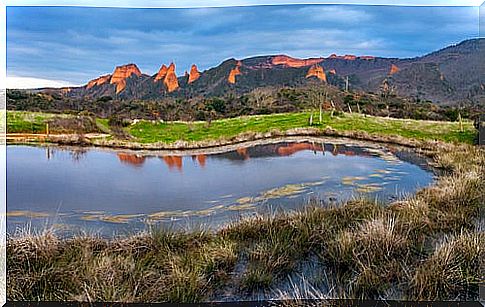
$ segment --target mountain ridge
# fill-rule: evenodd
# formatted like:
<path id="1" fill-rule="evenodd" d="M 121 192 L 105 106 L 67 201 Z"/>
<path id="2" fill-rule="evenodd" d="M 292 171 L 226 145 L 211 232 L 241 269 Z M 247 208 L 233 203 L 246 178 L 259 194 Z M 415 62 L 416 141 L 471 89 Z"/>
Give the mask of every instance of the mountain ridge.
<path id="1" fill-rule="evenodd" d="M 180 76 L 175 75 L 175 63 L 171 62 L 168 68 L 164 63 L 157 73 L 151 76 L 143 73 L 134 63 L 117 66 L 112 74 L 106 74 L 91 80 L 82 86 L 40 90 L 57 91 L 64 96 L 78 98 L 95 98 L 105 96 L 111 96 L 120 99 L 155 99 L 169 96 L 190 98 L 196 96 L 220 96 L 230 92 L 240 94 L 245 93 L 259 87 L 272 86 L 298 86 L 317 81 L 342 88 L 348 79 L 350 88 L 372 92 L 379 92 L 385 84 L 392 94 L 440 103 L 450 104 L 463 101 L 482 102 L 485 96 L 485 89 L 481 59 L 482 52 L 479 45 L 485 41 L 482 37 L 463 41 L 415 58 L 388 58 L 382 57 L 332 54 L 328 57 L 308 58 L 301 59 L 282 54 L 256 56 L 242 59 L 228 58 L 218 65 L 200 72 L 195 63 L 190 67 L 190 72 Z"/>

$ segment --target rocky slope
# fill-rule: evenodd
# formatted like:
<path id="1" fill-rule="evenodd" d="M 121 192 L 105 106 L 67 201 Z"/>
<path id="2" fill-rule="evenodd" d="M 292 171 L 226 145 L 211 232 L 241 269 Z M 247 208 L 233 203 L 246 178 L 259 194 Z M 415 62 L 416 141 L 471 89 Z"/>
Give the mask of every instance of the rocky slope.
<path id="1" fill-rule="evenodd" d="M 185 75 L 177 77 L 175 64 L 163 65 L 156 75 L 150 76 L 142 73 L 134 63 L 116 67 L 113 73 L 96 78 L 81 87 L 58 89 L 61 94 L 68 97 L 83 97 L 94 98 L 109 96 L 121 99 L 155 99 L 167 96 L 179 97 L 208 96 L 218 96 L 230 93 L 242 94 L 259 87 L 274 86 L 297 86 L 312 82 L 325 83 L 344 88 L 347 80 L 350 88 L 379 93 L 384 88 L 392 95 L 413 97 L 419 100 L 430 100 L 437 103 L 452 104 L 463 102 L 483 103 L 485 97 L 483 49 L 479 48 L 485 39 L 472 39 L 417 58 L 404 59 L 367 56 L 345 55 L 341 56 L 333 54 L 327 57 L 303 59 L 299 59 L 284 55 L 261 56 L 243 59 L 229 59 L 210 69 L 200 72 L 195 63 Z"/>

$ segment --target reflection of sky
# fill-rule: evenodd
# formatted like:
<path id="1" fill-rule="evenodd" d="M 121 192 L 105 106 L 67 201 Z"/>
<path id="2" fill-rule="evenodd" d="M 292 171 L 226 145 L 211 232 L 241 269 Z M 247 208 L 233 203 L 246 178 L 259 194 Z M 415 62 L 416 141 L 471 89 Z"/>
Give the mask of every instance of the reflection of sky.
<path id="1" fill-rule="evenodd" d="M 412 191 L 417 187 L 429 183 L 432 176 L 414 165 L 403 162 L 395 165 L 380 158 L 325 154 L 304 150 L 287 157 L 271 156 L 251 159 L 241 162 L 214 156 L 207 156 L 207 164 L 203 167 L 189 156 L 182 158 L 183 170 L 172 169 L 162 160 L 156 157 L 146 159 L 143 165 L 135 166 L 120 162 L 115 152 L 93 150 L 87 152 L 79 161 L 74 161 L 69 151 L 56 151 L 48 161 L 46 157 L 46 149 L 21 146 L 8 146 L 7 173 L 8 211 L 27 210 L 46 212 L 72 212 L 78 210 L 102 210 L 114 214 L 152 213 L 162 211 L 207 209 L 215 204 L 209 201 L 217 200 L 217 204 L 230 204 L 243 197 L 257 196 L 265 191 L 291 184 L 318 182 L 328 178 L 322 185 L 310 188 L 317 192 L 336 192 L 350 187 L 342 185 L 343 177 L 361 176 L 366 177 L 380 169 L 392 168 L 404 172 L 400 181 L 384 186 L 394 192 L 395 184 L 399 184 L 399 190 Z M 379 182 L 380 178 L 370 178 L 366 181 Z M 233 195 L 229 198 L 221 199 L 225 195 Z"/>
<path id="2" fill-rule="evenodd" d="M 137 63 L 143 72 L 153 75 L 164 62 L 176 61 L 179 76 L 195 62 L 203 71 L 230 57 L 241 58 L 258 55 L 283 53 L 297 57 L 310 57 L 327 56 L 332 53 L 382 56 L 389 57 L 412 57 L 424 54 L 478 35 L 478 7 L 408 7 L 386 6 L 317 5 L 281 6 L 181 9 L 78 8 L 74 7 L 7 7 L 7 72 L 9 77 L 26 77 L 37 78 L 41 82 L 56 80 L 63 84 L 83 84 L 93 77 L 111 72 L 114 66 L 131 62 Z"/>

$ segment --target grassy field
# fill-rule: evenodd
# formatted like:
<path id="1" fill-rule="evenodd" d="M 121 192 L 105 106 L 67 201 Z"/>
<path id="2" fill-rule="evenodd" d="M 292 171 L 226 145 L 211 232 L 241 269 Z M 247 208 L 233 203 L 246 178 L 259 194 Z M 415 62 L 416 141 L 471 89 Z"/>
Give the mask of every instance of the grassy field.
<path id="1" fill-rule="evenodd" d="M 290 129 L 310 127 L 309 122 L 310 113 L 306 112 L 239 117 L 212 121 L 210 125 L 206 122 L 180 123 L 141 121 L 124 129 L 134 137 L 134 141 L 142 143 L 153 143 L 157 142 L 172 143 L 179 140 L 190 141 L 198 141 L 224 139 L 230 138 L 246 132 L 258 132 L 263 133 L 275 130 L 283 132 Z M 345 113 L 331 117 L 329 113 L 324 113 L 322 122 L 318 123 L 318 116 L 314 116 L 314 128 L 322 128 L 330 127 L 339 131 L 360 131 L 382 135 L 397 135 L 408 138 L 413 138 L 419 140 L 438 140 L 449 142 L 467 143 L 472 144 L 476 136 L 476 132 L 471 121 L 463 121 L 463 133 L 458 122 L 443 122 L 402 119 L 384 118 Z M 45 133 L 45 122 L 56 117 L 73 117 L 75 116 L 32 112 L 14 111 L 7 111 L 7 133 Z M 110 129 L 107 119 L 96 118 L 96 124 L 101 132 L 109 133 Z"/>
<path id="2" fill-rule="evenodd" d="M 55 117 L 73 117 L 69 115 L 52 114 L 48 113 L 36 112 L 12 111 L 7 111 L 6 122 L 7 120 L 7 133 L 46 133 L 46 122 L 51 119 Z"/>
<path id="3" fill-rule="evenodd" d="M 274 130 L 284 131 L 295 128 L 309 127 L 309 113 L 289 113 L 287 114 L 278 114 L 242 117 L 213 121 L 209 126 L 206 122 L 182 123 L 155 123 L 142 121 L 130 127 L 129 131 L 138 141 L 144 143 L 161 142 L 170 143 L 178 140 L 191 141 L 200 141 L 209 139 L 230 138 L 245 132 L 267 132 Z M 324 113 L 322 123 L 318 123 L 318 115 L 314 121 L 314 128 L 324 128 L 328 126 L 339 131 L 361 131 L 385 135 L 395 135 L 422 140 L 439 140 L 449 142 L 456 142 L 473 143 L 476 133 L 471 121 L 463 122 L 463 132 L 460 131 L 459 122 L 440 122 L 383 118 L 344 113 L 339 116 L 330 117 L 330 113 Z"/>

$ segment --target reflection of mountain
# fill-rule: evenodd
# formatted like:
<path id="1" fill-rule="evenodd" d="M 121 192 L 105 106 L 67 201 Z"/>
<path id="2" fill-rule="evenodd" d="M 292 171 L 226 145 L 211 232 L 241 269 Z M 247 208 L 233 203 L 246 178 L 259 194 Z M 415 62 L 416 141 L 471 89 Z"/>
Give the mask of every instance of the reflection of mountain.
<path id="1" fill-rule="evenodd" d="M 134 166 L 139 167 L 143 165 L 145 161 L 146 157 L 144 156 L 134 154 L 122 153 L 118 153 L 117 155 L 120 161 L 123 163 L 129 164 Z"/>
<path id="2" fill-rule="evenodd" d="M 358 156 L 370 156 L 371 154 L 362 148 L 353 146 L 306 142 L 284 142 L 284 143 L 265 145 L 259 145 L 252 147 L 244 148 L 246 147 L 239 148 L 235 151 L 214 155 L 215 158 L 222 158 L 237 161 L 246 160 L 250 158 L 289 156 L 301 151 L 312 151 L 315 153 L 320 152 L 322 153 L 329 152 L 335 155 Z"/>
<path id="3" fill-rule="evenodd" d="M 163 156 L 159 158 L 163 160 L 170 170 L 173 170 L 175 167 L 178 171 L 182 171 L 183 167 L 183 162 L 184 156 L 172 156 L 168 155 L 170 156 Z M 204 154 L 200 154 L 198 155 L 193 155 L 191 156 L 192 160 L 193 161 L 197 163 L 203 168 L 205 167 L 206 163 L 207 156 Z"/>
<path id="4" fill-rule="evenodd" d="M 171 170 L 175 168 L 176 168 L 180 171 L 181 171 L 183 166 L 182 159 L 184 157 L 180 156 L 164 156 L 160 158 L 166 163 L 166 164 L 169 168 Z"/>
<path id="5" fill-rule="evenodd" d="M 192 160 L 198 162 L 198 163 L 202 168 L 205 167 L 206 163 L 206 158 L 207 158 L 205 154 L 202 154 L 198 155 L 194 155 L 192 156 Z"/>
<path id="6" fill-rule="evenodd" d="M 233 151 L 218 154 L 210 155 L 211 158 L 218 159 L 225 159 L 233 161 L 238 161 L 242 162 L 251 158 L 278 157 L 290 156 L 303 151 L 313 151 L 315 154 L 328 152 L 335 156 L 337 155 L 354 156 L 371 156 L 372 154 L 362 148 L 355 146 L 350 146 L 338 144 L 330 144 L 311 142 L 283 142 L 276 144 L 259 145 L 252 147 L 241 147 Z M 145 162 L 147 157 L 138 154 L 118 153 L 117 155 L 120 162 L 132 165 L 138 167 L 142 166 Z M 169 170 L 175 170 L 182 171 L 183 167 L 183 162 L 184 156 L 168 155 L 158 157 L 168 166 Z M 208 157 L 204 154 L 200 154 L 190 156 L 193 162 L 203 168 L 206 166 Z"/>

